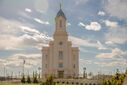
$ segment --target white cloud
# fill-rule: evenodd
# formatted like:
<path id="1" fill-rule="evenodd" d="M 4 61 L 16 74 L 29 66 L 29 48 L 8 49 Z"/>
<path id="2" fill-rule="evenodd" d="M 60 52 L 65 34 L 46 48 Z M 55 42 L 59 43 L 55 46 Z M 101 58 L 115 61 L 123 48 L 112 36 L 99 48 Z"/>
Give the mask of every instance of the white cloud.
<path id="1" fill-rule="evenodd" d="M 0 25 L 0 30 L 1 28 L 0 35 L 0 47 L 1 49 L 10 50 L 19 50 L 28 49 L 32 48 L 41 49 L 42 46 L 47 45 L 48 45 L 49 40 L 52 40 L 52 38 L 43 33 L 41 33 L 37 30 L 30 27 L 34 27 L 33 26 L 29 24 L 25 24 L 15 20 L 10 20 L 0 17 L 1 24 Z"/>
<path id="2" fill-rule="evenodd" d="M 127 35 L 127 29 L 124 27 L 117 26 L 119 27 L 115 27 L 114 29 L 108 29 L 108 31 L 105 35 L 105 39 L 108 41 L 113 42 L 111 43 L 122 44 L 126 42 L 127 42 L 126 33 Z"/>
<path id="3" fill-rule="evenodd" d="M 34 18 L 35 21 L 41 24 L 44 24 L 49 25 L 49 22 L 47 20 L 46 22 L 41 20 L 37 18 Z"/>
<path id="4" fill-rule="evenodd" d="M 90 25 L 86 25 L 81 22 L 77 25 L 85 27 L 85 29 L 89 30 L 98 31 L 101 29 L 101 25 L 97 22 L 91 22 Z"/>
<path id="5" fill-rule="evenodd" d="M 74 45 L 82 46 L 89 47 L 95 47 L 99 49 L 99 50 L 103 50 L 108 49 L 103 45 L 102 45 L 100 41 L 97 41 L 97 43 L 91 43 L 90 41 L 79 38 L 73 36 L 69 36 L 69 40 L 73 42 Z"/>
<path id="6" fill-rule="evenodd" d="M 77 25 L 85 27 L 86 25 L 83 23 L 81 22 Z"/>
<path id="7" fill-rule="evenodd" d="M 31 11 L 32 13 L 32 10 L 28 8 L 25 8 L 25 11 L 30 13 Z"/>
<path id="8" fill-rule="evenodd" d="M 100 11 L 99 10 L 98 15 L 103 16 L 105 15 L 105 12 L 104 11 Z"/>
<path id="9" fill-rule="evenodd" d="M 108 20 L 104 20 L 105 25 L 109 27 L 117 27 L 118 26 L 118 22 L 113 22 Z"/>
<path id="10" fill-rule="evenodd" d="M 40 34 L 40 32 L 38 30 L 30 28 L 31 27 L 24 26 L 20 26 L 20 27 L 24 32 L 34 34 Z"/>
<path id="11" fill-rule="evenodd" d="M 98 61 L 100 62 L 96 62 L 94 63 L 102 67 L 112 67 L 117 66 L 118 67 L 119 66 L 126 67 L 127 63 L 127 61 L 125 60 L 123 60 L 121 61 L 108 62 L 102 62 Z"/>
<path id="12" fill-rule="evenodd" d="M 68 22 L 66 25 L 67 26 L 71 26 L 71 23 Z"/>
<path id="13" fill-rule="evenodd" d="M 92 64 L 92 60 L 83 59 L 79 59 L 79 62 L 85 64 Z"/>
<path id="14" fill-rule="evenodd" d="M 116 17 L 120 19 L 127 20 L 127 1 L 125 0 L 108 0 L 108 3 L 106 3 L 105 8 L 106 11 L 112 16 Z"/>
<path id="15" fill-rule="evenodd" d="M 35 2 L 34 6 L 37 11 L 41 13 L 44 13 L 48 10 L 49 6 L 48 0 L 35 0 L 34 4 Z"/>
<path id="16" fill-rule="evenodd" d="M 33 18 L 26 13 L 22 11 L 18 11 L 18 14 L 26 18 L 30 19 Z M 20 17 L 21 20 L 24 21 L 24 19 Z"/>
<path id="17" fill-rule="evenodd" d="M 109 60 L 113 59 L 114 60 L 121 59 L 123 55 L 127 55 L 127 51 L 123 51 L 117 48 L 113 49 L 112 50 L 110 53 L 99 53 L 96 57 L 96 58 L 103 59 L 111 59 Z"/>
<path id="18" fill-rule="evenodd" d="M 19 27 L 19 26 L 24 25 L 28 25 L 29 26 L 31 25 L 21 23 L 21 22 L 14 20 L 9 20 L 5 18 L 1 17 L 0 18 L 0 23 L 1 21 L 0 28 L 0 34 L 6 34 L 15 35 L 19 34 L 20 30 L 21 31 Z"/>
<path id="19" fill-rule="evenodd" d="M 95 64 L 96 64 L 102 67 L 109 66 L 107 67 L 119 66 L 126 67 L 127 65 L 127 61 L 124 57 L 127 55 L 127 51 L 122 51 L 122 50 L 118 48 L 115 48 L 110 51 L 112 52 L 106 53 L 98 53 L 100 54 L 96 55 L 96 59 L 97 57 L 100 61 L 95 62 Z"/>
<path id="20" fill-rule="evenodd" d="M 75 0 L 75 4 L 78 5 L 82 3 L 85 3 L 89 0 Z"/>
<path id="21" fill-rule="evenodd" d="M 108 49 L 103 45 L 101 45 L 103 44 L 99 41 L 97 41 L 98 47 L 99 50 L 103 50 Z"/>
<path id="22" fill-rule="evenodd" d="M 113 45 L 113 42 L 111 41 L 106 41 L 105 44 L 112 45 Z"/>
<path id="23" fill-rule="evenodd" d="M 32 68 L 33 66 L 37 66 L 36 65 L 41 63 L 41 54 L 14 54 L 10 56 L 9 55 L 6 59 L 5 58 L 3 63 L 2 61 L 0 65 L 2 65 L 0 66 L 5 65 L 7 67 L 21 67 L 23 64 L 24 59 L 25 61 L 25 66 L 24 64 L 25 68 Z"/>

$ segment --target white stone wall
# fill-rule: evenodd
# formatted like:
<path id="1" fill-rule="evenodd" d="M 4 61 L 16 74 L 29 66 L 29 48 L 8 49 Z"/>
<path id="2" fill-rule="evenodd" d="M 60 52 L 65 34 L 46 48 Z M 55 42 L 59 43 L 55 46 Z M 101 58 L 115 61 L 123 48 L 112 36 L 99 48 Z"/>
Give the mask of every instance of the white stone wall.
<path id="1" fill-rule="evenodd" d="M 96 80 L 82 79 L 55 79 L 54 81 L 57 83 L 72 84 L 73 85 L 73 84 L 76 85 L 100 85 L 101 80 Z"/>

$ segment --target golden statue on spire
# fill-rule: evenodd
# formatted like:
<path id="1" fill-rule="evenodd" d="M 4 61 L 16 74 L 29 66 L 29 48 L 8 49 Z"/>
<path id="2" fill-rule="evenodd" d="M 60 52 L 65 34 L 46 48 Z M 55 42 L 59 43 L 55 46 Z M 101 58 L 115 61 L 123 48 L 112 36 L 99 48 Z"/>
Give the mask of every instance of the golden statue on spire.
<path id="1" fill-rule="evenodd" d="M 61 2 L 60 4 L 60 10 L 62 7 Z"/>

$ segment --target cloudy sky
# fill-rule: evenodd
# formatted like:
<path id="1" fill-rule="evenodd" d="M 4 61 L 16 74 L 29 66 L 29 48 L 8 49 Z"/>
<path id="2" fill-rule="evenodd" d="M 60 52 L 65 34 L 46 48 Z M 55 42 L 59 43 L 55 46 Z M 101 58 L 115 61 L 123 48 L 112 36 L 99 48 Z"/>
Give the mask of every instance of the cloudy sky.
<path id="1" fill-rule="evenodd" d="M 67 31 L 69 35 L 69 40 L 71 40 L 74 46 L 78 46 L 80 49 L 79 57 L 80 59 L 80 74 L 83 70 L 83 66 L 87 68 L 87 72 L 92 72 L 96 75 L 98 72 L 106 74 L 113 74 L 118 67 L 122 73 L 127 67 L 127 37 L 126 39 L 127 33 L 127 0 L 60 0 L 4 0 L 0 0 L 0 75 L 3 75 L 4 66 L 8 74 L 14 73 L 17 74 L 22 71 L 22 67 L 23 59 L 27 60 L 26 61 L 25 68 L 25 73 L 36 71 L 41 65 L 41 50 L 42 46 L 47 46 L 49 41 L 52 40 L 52 36 L 54 32 L 55 28 L 55 24 L 54 19 L 56 14 L 59 10 L 59 4 L 62 3 L 62 8 L 67 18 Z"/>

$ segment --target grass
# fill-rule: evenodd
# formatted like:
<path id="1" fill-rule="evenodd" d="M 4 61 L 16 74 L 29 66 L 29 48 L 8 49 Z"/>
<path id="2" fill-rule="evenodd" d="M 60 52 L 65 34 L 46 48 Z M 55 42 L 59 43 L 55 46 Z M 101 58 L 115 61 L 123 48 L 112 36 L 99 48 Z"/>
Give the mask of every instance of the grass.
<path id="1" fill-rule="evenodd" d="M 5 83 L 1 83 L 0 85 L 41 85 L 39 84 L 21 84 L 23 83 L 18 84 L 14 84 L 10 83 L 6 84 Z"/>
<path id="2" fill-rule="evenodd" d="M 23 83 L 18 84 L 8 83 L 0 83 L 0 85 L 41 85 L 39 84 L 21 84 Z M 55 84 L 58 85 L 67 85 L 65 84 Z M 72 84 L 67 84 L 70 85 Z"/>

